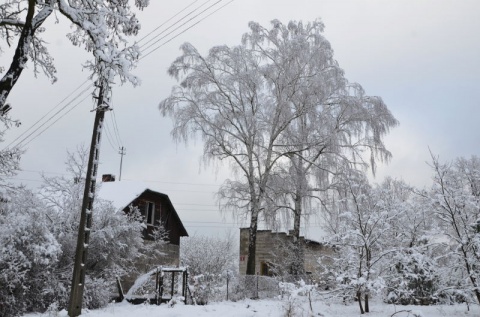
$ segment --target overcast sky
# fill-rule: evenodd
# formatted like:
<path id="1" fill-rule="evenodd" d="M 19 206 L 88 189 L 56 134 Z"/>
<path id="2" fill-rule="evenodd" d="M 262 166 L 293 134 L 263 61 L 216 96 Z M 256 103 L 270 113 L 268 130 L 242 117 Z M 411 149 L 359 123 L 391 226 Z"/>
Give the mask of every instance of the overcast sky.
<path id="1" fill-rule="evenodd" d="M 189 232 L 217 232 L 229 227 L 237 228 L 229 218 L 221 224 L 213 193 L 229 174 L 227 168 L 200 167 L 201 144 L 175 145 L 170 137 L 171 123 L 168 118 L 162 118 L 158 110 L 158 102 L 167 97 L 175 81 L 166 74 L 167 67 L 180 54 L 179 45 L 188 41 L 205 53 L 214 45 L 239 45 L 242 34 L 248 31 L 247 22 L 256 21 L 267 27 L 272 19 L 311 21 L 320 17 L 326 26 L 325 33 L 335 52 L 335 56 L 350 82 L 359 82 L 368 94 L 381 96 L 400 123 L 385 140 L 394 157 L 389 165 L 381 165 L 374 181 L 379 182 L 387 175 L 402 179 L 415 186 L 428 186 L 431 174 L 427 163 L 430 159 L 429 148 L 444 161 L 460 156 L 480 155 L 480 135 L 478 123 L 480 116 L 480 1 L 476 0 L 327 0 L 318 1 L 296 0 L 236 0 L 230 3 L 224 0 L 145 51 L 157 49 L 140 61 L 135 73 L 142 79 L 142 85 L 133 89 L 130 85 L 116 86 L 113 93 L 113 112 L 107 114 L 107 131 L 103 136 L 99 174 L 112 173 L 118 176 L 120 163 L 119 146 L 127 148 L 123 163 L 122 180 L 143 180 L 170 196 Z M 24 73 L 8 99 L 12 107 L 11 116 L 22 121 L 21 127 L 6 131 L 4 146 L 10 143 L 56 106 L 52 114 L 66 104 L 61 102 L 85 81 L 88 75 L 81 66 L 90 55 L 71 45 L 65 35 L 71 26 L 60 16 L 58 24 L 51 17 L 44 33 L 58 70 L 58 82 L 52 85 L 44 76 L 33 77 L 31 65 Z M 38 186 L 41 171 L 50 176 L 65 172 L 66 149 L 73 150 L 80 144 L 89 145 L 94 116 L 92 99 L 88 97 L 39 136 L 35 132 L 30 139 L 21 163 L 23 170 L 16 179 L 31 186 Z M 194 1 L 168 1 L 152 0 L 150 6 L 138 16 L 142 24 L 139 40 Z M 184 15 L 205 2 L 197 0 L 194 5 L 153 33 L 143 43 L 177 21 Z M 223 4 L 227 5 L 169 42 L 165 42 Z M 13 52 L 6 50 L 0 57 L 0 65 L 9 65 Z M 116 118 L 120 141 L 115 138 L 112 118 Z M 211 0 L 196 13 L 217 2 Z M 312 235 L 316 229 L 315 225 L 309 230 Z M 85 94 L 66 110 L 85 97 Z"/>

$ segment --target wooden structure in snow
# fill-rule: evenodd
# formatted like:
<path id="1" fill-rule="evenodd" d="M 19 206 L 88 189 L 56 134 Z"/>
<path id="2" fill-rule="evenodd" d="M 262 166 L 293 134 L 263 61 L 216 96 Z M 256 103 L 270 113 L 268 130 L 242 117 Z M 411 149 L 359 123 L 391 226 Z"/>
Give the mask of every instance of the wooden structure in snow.
<path id="1" fill-rule="evenodd" d="M 133 304 L 139 304 L 147 302 L 158 305 L 162 303 L 167 303 L 176 298 L 183 301 L 187 304 L 189 303 L 188 298 L 192 304 L 193 300 L 188 285 L 188 270 L 184 267 L 177 268 L 175 267 L 159 267 L 139 277 L 126 295 L 124 295 L 119 281 L 119 298 L 124 298 L 129 302 Z M 152 283 L 154 278 L 154 284 L 155 284 L 153 293 L 146 294 L 133 294 L 144 287 L 150 291 L 153 285 L 147 285 Z"/>

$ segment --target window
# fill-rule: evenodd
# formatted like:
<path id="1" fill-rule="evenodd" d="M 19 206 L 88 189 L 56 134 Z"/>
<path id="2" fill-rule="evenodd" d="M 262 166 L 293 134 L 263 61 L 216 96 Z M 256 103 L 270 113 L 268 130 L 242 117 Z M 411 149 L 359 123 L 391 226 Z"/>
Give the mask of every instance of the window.
<path id="1" fill-rule="evenodd" d="M 260 275 L 265 276 L 270 276 L 270 270 L 269 266 L 267 262 L 263 262 L 262 260 L 260 270 Z"/>
<path id="2" fill-rule="evenodd" d="M 147 202 L 146 205 L 146 221 L 147 225 L 154 225 L 155 223 L 155 204 L 152 202 Z"/>

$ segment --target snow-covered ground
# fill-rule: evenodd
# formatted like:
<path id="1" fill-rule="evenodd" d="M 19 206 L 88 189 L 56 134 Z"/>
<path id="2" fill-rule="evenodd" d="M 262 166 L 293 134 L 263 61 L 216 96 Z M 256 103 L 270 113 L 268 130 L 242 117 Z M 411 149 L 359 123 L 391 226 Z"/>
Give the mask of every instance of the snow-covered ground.
<path id="1" fill-rule="evenodd" d="M 126 303 L 112 304 L 103 309 L 95 310 L 83 310 L 81 317 L 130 317 L 134 316 L 149 317 L 192 317 L 218 317 L 222 316 L 237 317 L 281 317 L 286 316 L 286 308 L 289 304 L 284 300 L 243 300 L 245 301 L 213 303 L 205 306 L 186 306 L 182 304 L 178 304 L 171 307 L 164 305 L 157 306 L 151 305 L 133 305 Z M 401 317 L 431 317 L 480 316 L 480 309 L 478 305 L 470 306 L 469 312 L 466 305 L 409 306 L 400 306 L 388 305 L 373 301 L 371 305 L 371 312 L 362 316 L 369 317 L 386 317 L 390 316 Z M 293 305 L 297 309 L 289 316 L 296 317 L 308 317 L 312 316 L 333 317 L 356 317 L 360 315 L 358 306 L 354 303 L 348 305 L 338 304 L 329 304 L 319 301 L 312 302 L 313 315 L 309 315 L 309 304 L 303 299 L 299 306 Z M 68 317 L 67 311 L 61 311 L 58 315 L 50 313 L 40 314 L 28 314 L 23 317 Z"/>

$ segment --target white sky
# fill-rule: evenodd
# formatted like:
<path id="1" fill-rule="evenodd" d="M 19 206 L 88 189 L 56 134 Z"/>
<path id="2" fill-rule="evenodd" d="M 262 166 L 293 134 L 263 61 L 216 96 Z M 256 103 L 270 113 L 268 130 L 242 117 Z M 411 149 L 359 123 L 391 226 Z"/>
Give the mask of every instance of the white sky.
<path id="1" fill-rule="evenodd" d="M 180 53 L 178 47 L 184 42 L 189 41 L 203 52 L 216 45 L 238 45 L 243 33 L 248 31 L 247 22 L 256 21 L 265 26 L 274 18 L 286 23 L 290 20 L 310 21 L 320 17 L 326 25 L 325 34 L 335 51 L 335 56 L 350 82 L 359 82 L 369 95 L 380 95 L 401 124 L 385 140 L 394 156 L 389 166 L 381 165 L 375 181 L 381 181 L 385 175 L 401 178 L 415 186 L 429 185 L 430 172 L 426 163 L 429 159 L 429 148 L 443 160 L 450 160 L 458 156 L 479 155 L 480 135 L 477 122 L 480 117 L 479 85 L 480 81 L 480 0 L 328 0 L 318 1 L 296 0 L 236 0 L 144 58 L 134 72 L 142 79 L 142 86 L 135 88 L 128 85 L 114 87 L 113 105 L 121 140 L 120 144 L 103 136 L 99 174 L 112 173 L 118 176 L 120 160 L 117 146 L 122 145 L 128 150 L 123 162 L 122 179 L 152 181 L 156 189 L 169 195 L 189 233 L 217 233 L 236 226 L 229 218 L 223 224 L 212 194 L 229 174 L 227 168 L 200 167 L 201 143 L 175 146 L 170 137 L 171 121 L 167 118 L 162 118 L 156 105 L 167 96 L 175 82 L 166 73 L 168 66 Z M 8 99 L 13 108 L 10 114 L 23 122 L 21 127 L 6 132 L 4 147 L 26 130 L 84 82 L 88 75 L 81 66 L 90 56 L 72 45 L 65 36 L 70 26 L 60 16 L 58 25 L 51 17 L 44 33 L 58 70 L 58 82 L 53 85 L 42 75 L 34 80 L 31 67 L 25 71 Z M 16 180 L 37 187 L 41 170 L 50 176 L 65 172 L 66 149 L 74 150 L 80 144 L 89 145 L 94 115 L 90 97 L 29 143 L 22 160 L 22 171 Z M 163 23 L 194 0 L 168 1 L 151 0 L 152 4 L 138 16 L 143 26 L 139 39 Z M 0 57 L 0 65 L 8 66 L 13 53 L 2 46 L 5 51 Z M 109 130 L 113 134 L 112 113 L 106 117 Z M 161 31 L 179 19 L 179 15 L 156 32 Z M 308 234 L 315 237 L 317 228 L 314 224 Z M 204 2 L 197 1 L 193 9 Z M 223 0 L 215 8 L 229 1 Z M 205 7 L 216 2 L 211 0 Z M 162 44 L 169 36 L 157 44 Z"/>

